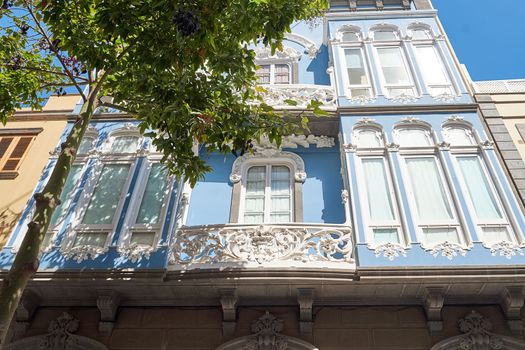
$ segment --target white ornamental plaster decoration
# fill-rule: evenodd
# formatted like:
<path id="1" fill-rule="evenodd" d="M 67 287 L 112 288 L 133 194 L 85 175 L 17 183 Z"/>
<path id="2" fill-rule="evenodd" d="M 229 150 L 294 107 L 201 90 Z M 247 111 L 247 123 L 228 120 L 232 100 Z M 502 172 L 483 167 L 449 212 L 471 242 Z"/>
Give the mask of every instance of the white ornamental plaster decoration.
<path id="1" fill-rule="evenodd" d="M 259 226 L 223 226 L 192 228 L 181 228 L 177 233 L 172 249 L 171 263 L 184 265 L 193 264 L 210 264 L 234 262 L 255 262 L 259 264 L 280 261 L 299 261 L 304 263 L 317 261 L 338 262 L 352 262 L 351 254 L 352 250 L 351 230 L 347 228 L 314 227 L 308 228 L 283 225 Z"/>
<path id="2" fill-rule="evenodd" d="M 362 38 L 361 28 L 357 26 L 346 24 L 348 25 L 343 25 L 339 28 L 337 33 L 335 35 L 335 39 L 332 41 L 342 41 L 342 38 L 345 33 L 355 33 L 359 40 L 360 39 Z"/>
<path id="3" fill-rule="evenodd" d="M 400 145 L 396 143 L 392 142 L 392 143 L 387 144 L 387 148 L 389 152 L 395 152 L 399 151 Z"/>
<path id="4" fill-rule="evenodd" d="M 357 120 L 356 125 L 363 125 L 376 124 L 375 121 L 375 119 L 367 117 L 364 117 Z"/>
<path id="5" fill-rule="evenodd" d="M 266 313 L 258 319 L 253 321 L 251 326 L 251 330 L 254 334 L 248 342 L 244 346 L 241 350 L 285 350 L 289 347 L 285 337 L 279 334 L 284 328 L 284 323 L 282 320 L 278 319 L 266 311 Z"/>
<path id="6" fill-rule="evenodd" d="M 522 256 L 524 255 L 522 248 L 516 243 L 508 241 L 502 241 L 491 245 L 487 248 L 490 248 L 491 255 L 494 256 L 498 255 L 510 259 L 518 254 Z"/>
<path id="7" fill-rule="evenodd" d="M 392 102 L 398 103 L 405 104 L 416 102 L 419 98 L 413 95 L 409 95 L 404 93 L 393 97 L 389 97 L 388 100 Z"/>
<path id="8" fill-rule="evenodd" d="M 402 124 L 403 123 L 414 123 L 412 124 L 419 123 L 421 121 L 420 119 L 412 116 L 408 116 L 401 119 Z"/>
<path id="9" fill-rule="evenodd" d="M 393 243 L 387 243 L 379 245 L 374 249 L 374 253 L 376 257 L 382 256 L 387 259 L 391 261 L 392 261 L 401 256 L 406 257 L 406 250 L 402 245 Z"/>
<path id="10" fill-rule="evenodd" d="M 302 109 L 306 109 L 311 102 L 313 100 L 321 102 L 323 107 L 336 108 L 336 96 L 333 87 L 329 86 L 298 84 L 284 85 L 265 85 L 261 87 L 260 94 L 266 104 L 270 106 L 277 107 Z M 258 101 L 254 101 L 253 104 L 258 104 Z M 292 105 L 290 101 L 294 101 Z"/>
<path id="11" fill-rule="evenodd" d="M 263 47 L 261 48 L 257 48 L 254 50 L 256 55 L 256 60 L 279 59 L 290 59 L 296 63 L 301 57 L 301 53 L 296 50 L 292 48 L 288 47 L 283 48 L 283 50 L 276 50 L 272 55 L 271 49 L 267 47 Z"/>
<path id="12" fill-rule="evenodd" d="M 482 142 L 481 141 L 480 146 L 484 149 L 493 149 L 494 145 L 494 142 L 490 140 L 487 140 Z"/>
<path id="13" fill-rule="evenodd" d="M 324 16 L 318 16 L 320 17 L 315 17 L 311 19 L 305 20 L 305 22 L 308 26 L 310 30 L 313 30 L 318 27 L 323 23 Z"/>
<path id="14" fill-rule="evenodd" d="M 341 195 L 342 203 L 344 204 L 348 203 L 349 199 L 349 194 L 348 190 L 342 190 Z"/>
<path id="15" fill-rule="evenodd" d="M 142 258 L 149 260 L 152 253 L 156 251 L 155 248 L 149 245 L 133 243 L 128 246 L 119 247 L 118 251 L 121 256 L 126 259 L 134 263 L 135 263 Z"/>
<path id="16" fill-rule="evenodd" d="M 88 259 L 95 260 L 99 256 L 103 254 L 107 253 L 108 249 L 107 247 L 94 246 L 90 245 L 80 245 L 76 246 L 62 250 L 62 254 L 67 260 L 72 259 L 79 263 L 83 261 Z"/>
<path id="17" fill-rule="evenodd" d="M 44 337 L 40 343 L 40 349 L 45 350 L 65 350 L 75 346 L 78 344 L 78 340 L 73 335 L 79 328 L 79 321 L 69 314 L 64 312 L 55 320 L 51 322 L 48 331 L 49 333 Z"/>
<path id="18" fill-rule="evenodd" d="M 310 58 L 314 58 L 318 55 L 319 50 L 314 42 L 307 38 L 298 34 L 292 33 L 285 33 L 284 36 L 285 39 L 296 43 L 304 47 L 305 48 L 305 52 L 309 55 Z M 322 23 L 322 18 L 318 16 L 318 18 Z M 315 20 L 316 19 L 312 19 L 311 21 Z"/>
<path id="19" fill-rule="evenodd" d="M 464 118 L 460 116 L 456 115 L 452 115 L 446 119 L 451 122 L 463 122 L 464 120 Z"/>
<path id="20" fill-rule="evenodd" d="M 434 100 L 446 103 L 450 103 L 455 102 L 459 100 L 459 96 L 452 94 L 449 92 L 444 92 L 444 93 L 439 95 L 433 96 Z"/>
<path id="21" fill-rule="evenodd" d="M 371 103 L 375 102 L 376 98 L 371 96 L 365 95 L 361 95 L 359 96 L 353 97 L 348 100 L 353 104 L 358 104 L 362 105 Z"/>
<path id="22" fill-rule="evenodd" d="M 372 26 L 369 31 L 369 36 L 373 38 L 373 32 L 378 31 L 391 31 L 395 33 L 398 37 L 401 37 L 399 29 L 396 25 L 391 24 L 384 22 Z"/>
<path id="23" fill-rule="evenodd" d="M 357 148 L 357 146 L 353 144 L 343 144 L 343 149 L 345 153 L 347 153 L 356 152 Z"/>
<path id="24" fill-rule="evenodd" d="M 449 150 L 451 145 L 449 145 L 451 144 L 445 141 L 442 142 L 437 144 L 438 148 L 442 150 Z"/>
<path id="25" fill-rule="evenodd" d="M 504 343 L 502 338 L 497 336 L 490 332 L 492 329 L 492 325 L 489 319 L 486 318 L 482 315 L 475 311 L 473 311 L 468 315 L 459 321 L 459 328 L 461 332 L 466 334 L 460 338 L 459 349 L 464 350 L 489 349 L 493 349 L 495 350 L 504 348 Z"/>
<path id="26" fill-rule="evenodd" d="M 327 148 L 335 146 L 335 141 L 333 137 L 323 136 L 307 135 L 299 135 L 291 134 L 293 135 L 284 136 L 281 143 L 280 148 L 289 148 L 296 149 L 300 146 L 307 148 L 311 145 L 316 145 L 317 148 Z M 270 142 L 267 136 L 263 136 L 259 142 L 254 142 L 254 149 L 269 148 L 278 149 L 275 143 Z"/>
<path id="27" fill-rule="evenodd" d="M 242 156 L 237 158 L 234 162 L 231 175 L 230 176 L 230 181 L 233 183 L 238 183 L 242 178 L 242 170 L 246 162 L 255 161 L 259 159 L 269 158 L 273 158 L 275 159 L 279 158 L 288 161 L 294 165 L 295 171 L 294 177 L 296 181 L 300 182 L 304 182 L 306 179 L 306 174 L 304 164 L 304 162 L 301 157 L 291 152 L 279 151 L 275 149 L 270 148 L 265 150 L 258 150 L 253 154 L 246 154 Z"/>
<path id="28" fill-rule="evenodd" d="M 447 258 L 449 260 L 451 260 L 459 254 L 465 257 L 467 250 L 460 245 L 446 241 L 436 245 L 428 249 L 433 256 L 436 257 L 440 255 Z"/>

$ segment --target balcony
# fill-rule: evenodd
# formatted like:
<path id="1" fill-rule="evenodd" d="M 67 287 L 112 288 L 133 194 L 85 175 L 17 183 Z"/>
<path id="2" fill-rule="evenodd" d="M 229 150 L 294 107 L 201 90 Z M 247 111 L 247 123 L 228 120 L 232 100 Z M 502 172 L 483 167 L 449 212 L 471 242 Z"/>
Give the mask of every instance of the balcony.
<path id="1" fill-rule="evenodd" d="M 337 103 L 335 92 L 332 86 L 305 84 L 275 84 L 273 85 L 259 85 L 262 89 L 261 94 L 266 104 L 277 109 L 305 109 L 310 102 L 310 101 L 315 100 L 323 103 L 322 108 L 331 111 L 336 111 Z M 287 100 L 293 101 L 297 104 L 286 103 Z"/>
<path id="2" fill-rule="evenodd" d="M 171 248 L 170 263 L 173 269 L 178 270 L 242 268 L 250 269 L 259 268 L 271 268 L 280 269 L 284 268 L 315 269 L 355 270 L 354 251 L 351 227 L 343 225 L 313 224 L 293 224 L 249 225 L 239 224 L 181 227 L 176 233 L 176 237 Z"/>

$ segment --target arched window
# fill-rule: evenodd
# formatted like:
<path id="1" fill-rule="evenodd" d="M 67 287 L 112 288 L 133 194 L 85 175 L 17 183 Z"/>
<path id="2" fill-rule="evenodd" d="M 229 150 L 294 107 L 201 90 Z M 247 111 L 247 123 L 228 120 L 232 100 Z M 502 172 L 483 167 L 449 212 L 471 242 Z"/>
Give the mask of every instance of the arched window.
<path id="1" fill-rule="evenodd" d="M 447 242 L 452 244 L 461 245 L 465 244 L 455 204 L 446 174 L 439 156 L 436 152 L 435 144 L 430 127 L 423 125 L 401 125 L 396 126 L 394 133 L 397 142 L 400 146 L 401 163 L 403 171 L 403 179 L 407 189 L 412 215 L 417 226 L 420 239 L 426 249 Z"/>
<path id="2" fill-rule="evenodd" d="M 383 29 L 378 29 L 373 31 L 373 37 L 374 41 L 394 41 L 399 40 L 399 36 L 398 32 L 393 29 L 385 28 Z"/>
<path id="3" fill-rule="evenodd" d="M 445 141 L 449 143 L 452 147 L 459 146 L 477 146 L 476 141 L 473 134 L 471 129 L 467 127 L 461 126 L 446 126 L 443 130 L 443 134 Z"/>
<path id="4" fill-rule="evenodd" d="M 259 48 L 255 50 L 256 54 L 255 62 L 257 66 L 257 70 L 258 84 L 292 84 L 298 82 L 298 65 L 297 63 L 301 57 L 301 53 L 290 47 L 286 47 L 281 50 L 279 50 L 272 54 L 270 48 Z"/>
<path id="5" fill-rule="evenodd" d="M 348 32 L 343 32 L 341 40 L 344 42 L 359 42 L 360 40 L 359 34 L 355 32 L 347 31 Z"/>
<path id="6" fill-rule="evenodd" d="M 413 40 L 427 40 L 432 38 L 432 36 L 429 30 L 428 29 L 418 28 L 417 29 L 413 29 L 411 32 L 411 36 Z"/>
<path id="7" fill-rule="evenodd" d="M 232 208 L 230 221 L 249 224 L 262 223 L 284 223 L 298 221 L 302 221 L 302 183 L 305 179 L 304 164 L 301 158 L 294 153 L 286 152 L 277 152 L 270 157 L 259 154 L 241 156 L 235 161 L 230 179 L 234 184 L 234 201 Z"/>
<path id="8" fill-rule="evenodd" d="M 353 141 L 356 146 L 357 161 L 356 165 L 358 176 L 360 198 L 364 209 L 363 220 L 366 226 L 366 235 L 370 247 L 374 248 L 386 244 L 405 244 L 402 235 L 397 200 L 394 191 L 389 161 L 385 155 L 385 151 L 382 129 L 378 126 L 363 126 L 353 130 Z"/>

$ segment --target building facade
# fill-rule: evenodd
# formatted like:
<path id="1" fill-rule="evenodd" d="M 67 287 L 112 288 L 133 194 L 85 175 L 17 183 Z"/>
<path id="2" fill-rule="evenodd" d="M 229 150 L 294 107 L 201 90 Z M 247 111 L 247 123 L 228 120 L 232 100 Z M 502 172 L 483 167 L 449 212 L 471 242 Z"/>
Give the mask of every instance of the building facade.
<path id="1" fill-rule="evenodd" d="M 111 110 L 99 110 L 84 138 L 44 244 L 39 271 L 28 288 L 11 329 L 7 349 L 237 349 L 380 349 L 403 350 L 525 349 L 523 317 L 525 274 L 523 251 L 525 220 L 515 183 L 494 146 L 495 133 L 484 125 L 483 105 L 477 103 L 429 0 L 335 0 L 321 21 L 296 24 L 283 42 L 283 50 L 273 54 L 265 48 L 256 48 L 259 82 L 265 88 L 266 102 L 276 108 L 300 110 L 312 99 L 320 100 L 330 117 L 310 120 L 310 134 L 286 136 L 280 148 L 263 139 L 256 144 L 254 153 L 236 157 L 207 152 L 202 146 L 197 151 L 214 169 L 192 189 L 187 183 L 170 178 L 159 162 L 161 157 L 137 128 L 137 122 Z M 29 202 L 0 256 L 0 268 L 7 271 L 21 242 L 34 203 Z M 48 174 L 44 172 L 36 190 L 45 182 Z M 47 166 L 51 168 L 57 158 L 52 155 Z M 289 106 L 285 100 L 294 99 L 298 106 Z"/>

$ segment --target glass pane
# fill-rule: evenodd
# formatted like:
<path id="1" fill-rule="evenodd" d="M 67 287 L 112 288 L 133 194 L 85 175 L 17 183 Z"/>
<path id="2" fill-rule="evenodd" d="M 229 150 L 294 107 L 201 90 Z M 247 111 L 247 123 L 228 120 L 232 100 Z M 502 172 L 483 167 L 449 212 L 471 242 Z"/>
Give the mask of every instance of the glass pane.
<path id="1" fill-rule="evenodd" d="M 374 242 L 376 245 L 380 245 L 390 243 L 395 243 L 399 244 L 400 243 L 398 233 L 396 228 L 374 228 L 373 230 L 374 238 Z"/>
<path id="2" fill-rule="evenodd" d="M 446 141 L 450 143 L 450 144 L 454 146 L 459 145 L 463 146 L 466 145 L 473 145 L 474 143 L 472 138 L 470 134 L 470 131 L 464 128 L 447 128 L 444 133 L 446 138 Z"/>
<path id="3" fill-rule="evenodd" d="M 412 39 L 417 40 L 431 39 L 430 34 L 427 30 L 418 29 L 420 30 L 413 30 L 412 33 Z"/>
<path id="4" fill-rule="evenodd" d="M 401 85 L 409 85 L 411 84 L 408 72 L 405 66 L 400 49 L 397 47 L 393 48 L 377 48 L 380 63 L 386 83 L 386 84 Z"/>
<path id="5" fill-rule="evenodd" d="M 369 213 L 371 221 L 377 221 L 394 220 L 394 213 L 391 195 L 384 163 L 383 159 L 374 158 L 370 159 L 364 158 L 362 161 L 364 179 L 366 190 Z"/>
<path id="6" fill-rule="evenodd" d="M 423 228 L 423 232 L 425 236 L 425 242 L 429 245 L 436 245 L 442 243 L 446 241 L 453 243 L 460 244 L 456 228 L 444 228 Z"/>
<path id="7" fill-rule="evenodd" d="M 368 89 L 350 89 L 350 93 L 352 98 L 359 97 L 370 97 L 370 90 Z"/>
<path id="8" fill-rule="evenodd" d="M 346 49 L 345 53 L 347 68 L 347 72 L 350 85 L 367 85 L 369 84 L 367 75 L 364 67 L 362 55 L 360 49 Z"/>
<path id="9" fill-rule="evenodd" d="M 414 96 L 414 92 L 413 89 L 409 88 L 388 88 L 388 93 L 391 98 L 393 98 L 398 97 L 403 95 L 408 96 Z"/>
<path id="10" fill-rule="evenodd" d="M 104 246 L 107 239 L 108 233 L 106 232 L 79 232 L 76 236 L 74 244 L 74 246 L 88 245 L 93 246 L 103 247 Z"/>
<path id="11" fill-rule="evenodd" d="M 276 64 L 275 67 L 275 83 L 278 84 L 289 84 L 290 82 L 290 67 L 286 64 Z"/>
<path id="12" fill-rule="evenodd" d="M 448 81 L 447 74 L 440 58 L 435 50 L 433 46 L 421 46 L 416 48 L 419 66 L 420 66 L 425 80 L 427 84 L 432 85 L 436 84 L 439 85 L 447 85 Z"/>
<path id="13" fill-rule="evenodd" d="M 378 41 L 397 40 L 397 35 L 392 31 L 375 31 L 374 34 L 374 40 Z"/>
<path id="14" fill-rule="evenodd" d="M 468 194 L 473 205 L 478 218 L 484 220 L 495 220 L 502 219 L 503 217 L 491 188 L 477 156 L 470 157 L 459 157 L 457 158 Z"/>
<path id="15" fill-rule="evenodd" d="M 431 96 L 437 96 L 445 94 L 453 95 L 454 93 L 451 87 L 430 87 L 429 91 Z"/>
<path id="16" fill-rule="evenodd" d="M 120 136 L 114 138 L 111 148 L 111 152 L 116 153 L 132 153 L 137 151 L 139 138 L 135 136 Z"/>
<path id="17" fill-rule="evenodd" d="M 357 135 L 357 147 L 362 148 L 370 148 L 383 147 L 383 143 L 378 134 L 380 132 L 373 130 L 360 130 Z"/>
<path id="18" fill-rule="evenodd" d="M 270 65 L 262 65 L 257 69 L 256 74 L 258 78 L 257 82 L 260 84 L 269 84 L 270 82 Z"/>
<path id="19" fill-rule="evenodd" d="M 130 164 L 112 164 L 108 165 L 105 165 L 100 176 L 82 222 L 84 224 L 92 224 L 96 225 L 105 224 L 111 224 L 121 196 L 122 191 L 127 179 L 130 168 Z"/>
<path id="20" fill-rule="evenodd" d="M 406 162 L 412 189 L 414 194 L 419 219 L 423 221 L 447 221 L 453 219 L 452 212 L 449 202 L 446 195 L 444 184 L 438 169 L 435 158 L 423 157 L 425 158 L 407 158 Z"/>
<path id="21" fill-rule="evenodd" d="M 291 222 L 291 200 L 290 177 L 290 169 L 284 166 L 273 166 L 271 169 L 271 209 L 270 218 L 271 222 Z"/>
<path id="22" fill-rule="evenodd" d="M 155 233 L 153 232 L 133 232 L 131 236 L 130 243 L 131 244 L 153 246 L 154 236 L 155 238 Z"/>
<path id="23" fill-rule="evenodd" d="M 429 133 L 427 130 L 416 128 L 407 128 L 403 129 L 397 129 L 398 142 L 400 146 L 407 147 L 419 147 L 432 146 L 431 140 L 428 134 Z"/>
<path id="24" fill-rule="evenodd" d="M 265 184 L 266 166 L 256 166 L 248 169 L 246 183 L 246 188 L 244 208 L 244 223 L 262 223 L 264 220 Z"/>
<path id="25" fill-rule="evenodd" d="M 49 228 L 52 229 L 56 225 L 58 220 L 62 214 L 65 208 L 67 208 L 72 198 L 74 188 L 80 180 L 82 167 L 81 165 L 73 165 L 67 178 L 62 192 L 60 196 L 61 205 L 57 206 L 51 218 Z"/>
<path id="26" fill-rule="evenodd" d="M 167 176 L 168 172 L 162 164 L 156 163 L 151 168 L 142 200 L 137 217 L 136 222 L 138 224 L 158 224 L 161 212 L 167 192 L 167 185 L 168 181 Z"/>
<path id="27" fill-rule="evenodd" d="M 350 32 L 345 32 L 342 37 L 342 41 L 349 42 L 355 42 L 359 41 L 358 35 L 356 33 Z"/>
<path id="28" fill-rule="evenodd" d="M 484 227 L 482 228 L 483 236 L 483 240 L 486 242 L 492 243 L 496 243 L 504 241 L 510 241 L 510 239 L 508 231 L 506 227 Z"/>
<path id="29" fill-rule="evenodd" d="M 83 138 L 78 149 L 78 154 L 86 154 L 94 147 L 94 143 L 95 139 L 91 137 L 86 137 L 84 138 Z"/>

